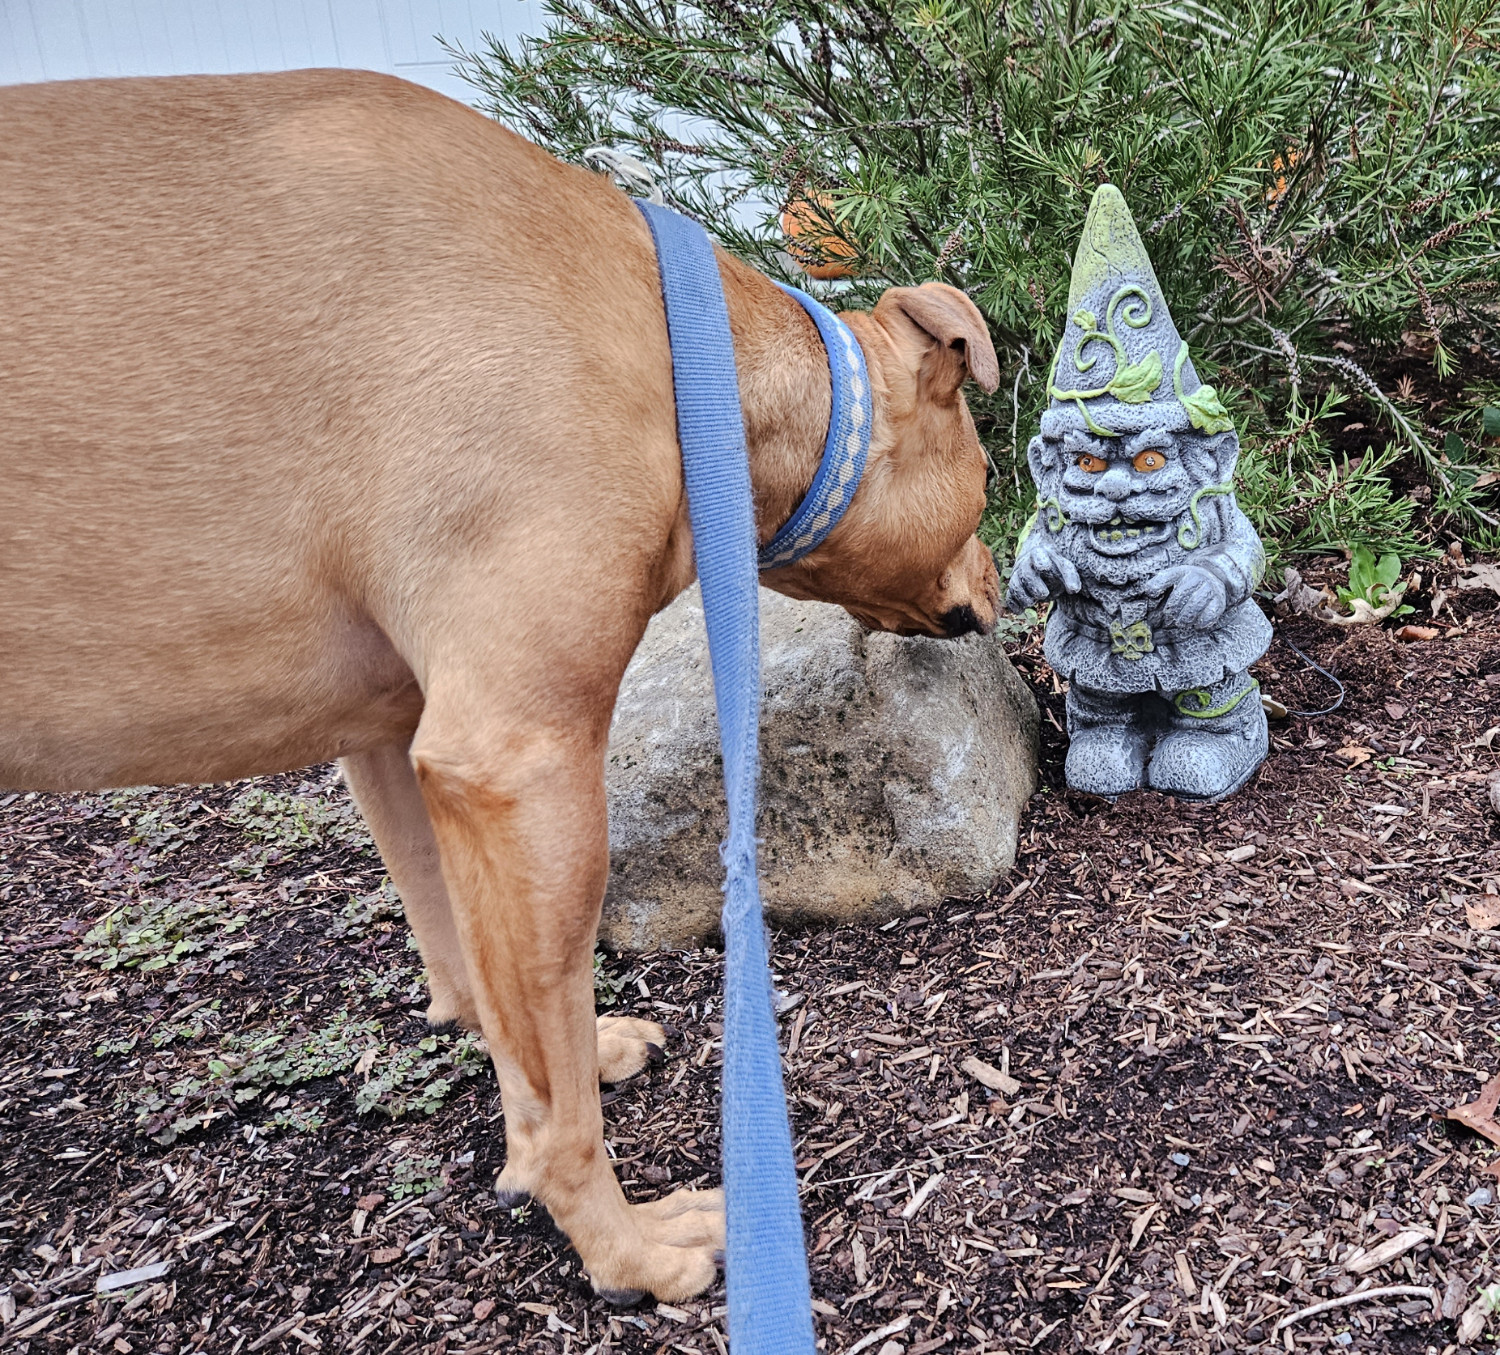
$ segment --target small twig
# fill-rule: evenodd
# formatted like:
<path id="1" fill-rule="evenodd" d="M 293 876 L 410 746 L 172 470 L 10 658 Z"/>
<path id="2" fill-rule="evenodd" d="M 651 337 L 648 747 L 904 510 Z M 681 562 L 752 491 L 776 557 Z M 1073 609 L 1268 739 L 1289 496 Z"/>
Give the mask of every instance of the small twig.
<path id="1" fill-rule="evenodd" d="M 1149 225 L 1142 235 L 1150 236 L 1155 234 L 1183 213 L 1186 205 L 1185 201 L 1180 201 Z"/>
<path id="2" fill-rule="evenodd" d="M 248 1351 L 253 1352 L 262 1349 L 283 1337 L 305 1319 L 306 1314 L 299 1312 L 277 1324 L 261 1336 L 249 1344 Z"/>
<path id="3" fill-rule="evenodd" d="M 1017 369 L 1012 395 L 1012 433 L 1011 444 L 1013 476 L 1017 492 L 1021 491 L 1018 468 L 1020 453 L 1018 444 L 1019 400 L 1019 388 L 1024 374 L 1029 385 L 1031 380 L 1029 365 L 1029 346 L 1023 344 L 1021 365 Z M 990 464 L 994 469 L 994 461 L 990 457 Z M 987 459 L 989 454 L 986 448 Z"/>
<path id="4" fill-rule="evenodd" d="M 1434 1302 L 1438 1302 L 1435 1290 L 1430 1287 L 1410 1285 L 1398 1285 L 1357 1291 L 1337 1298 L 1312 1305 L 1287 1316 L 1279 1322 L 1275 1330 L 1280 1331 L 1304 1318 L 1369 1300 L 1410 1295 L 1426 1297 Z"/>
<path id="5" fill-rule="evenodd" d="M 908 1314 L 866 1335 L 848 1348 L 844 1355 L 854 1355 L 888 1337 L 896 1335 L 906 1330 L 911 1324 L 911 1315 Z"/>
<path id="6" fill-rule="evenodd" d="M 913 1218 L 944 1179 L 946 1173 L 940 1172 L 934 1172 L 923 1184 L 901 1212 L 901 1219 L 908 1220 Z"/>

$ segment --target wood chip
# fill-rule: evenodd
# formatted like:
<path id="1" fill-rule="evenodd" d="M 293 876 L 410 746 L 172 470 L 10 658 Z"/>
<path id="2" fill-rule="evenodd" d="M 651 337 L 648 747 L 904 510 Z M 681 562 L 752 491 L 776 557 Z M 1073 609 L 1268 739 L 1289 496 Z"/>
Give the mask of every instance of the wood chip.
<path id="1" fill-rule="evenodd" d="M 989 1089 L 997 1091 L 1007 1097 L 1013 1097 L 1022 1090 L 1022 1083 L 999 1069 L 971 1055 L 960 1064 L 960 1069 Z"/>
<path id="2" fill-rule="evenodd" d="M 855 1355 L 878 1342 L 902 1333 L 910 1326 L 912 1319 L 910 1314 L 906 1314 L 890 1323 L 866 1335 L 847 1348 L 844 1355 Z"/>
<path id="3" fill-rule="evenodd" d="M 96 1293 L 103 1294 L 159 1279 L 170 1271 L 172 1263 L 169 1259 L 103 1276 L 96 1283 Z"/>
<path id="4" fill-rule="evenodd" d="M 1424 1242 L 1431 1241 L 1435 1234 L 1431 1229 L 1421 1227 L 1405 1229 L 1368 1251 L 1359 1252 L 1343 1263 L 1346 1271 L 1352 1274 L 1363 1274 L 1388 1264 Z"/>
<path id="5" fill-rule="evenodd" d="M 913 1219 L 944 1179 L 944 1173 L 938 1172 L 929 1177 L 917 1191 L 901 1212 L 901 1219 L 908 1220 Z"/>

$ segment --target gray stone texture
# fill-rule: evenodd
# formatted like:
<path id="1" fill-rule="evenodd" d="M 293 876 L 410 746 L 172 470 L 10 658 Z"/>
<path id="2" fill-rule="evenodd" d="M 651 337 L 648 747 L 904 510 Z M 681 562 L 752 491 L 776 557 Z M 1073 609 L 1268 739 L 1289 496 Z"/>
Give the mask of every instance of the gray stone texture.
<path id="1" fill-rule="evenodd" d="M 835 924 L 925 910 L 945 896 L 977 893 L 989 887 L 1014 860 L 1019 814 L 1036 785 L 1038 715 L 1034 700 L 993 636 L 946 641 L 867 633 L 841 607 L 793 600 L 761 590 L 762 768 L 759 822 L 762 899 L 772 920 Z M 700 597 L 695 586 L 653 620 L 625 676 L 612 726 L 607 769 L 612 864 L 600 939 L 610 949 L 638 950 L 696 943 L 717 935 L 722 877 L 718 846 L 726 829 L 719 747 Z"/>

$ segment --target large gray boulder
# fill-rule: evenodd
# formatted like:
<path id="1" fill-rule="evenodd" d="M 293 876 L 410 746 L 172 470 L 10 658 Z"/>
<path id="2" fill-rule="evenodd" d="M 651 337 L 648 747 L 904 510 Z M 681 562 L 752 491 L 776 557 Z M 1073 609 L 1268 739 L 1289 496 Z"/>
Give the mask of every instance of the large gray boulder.
<path id="1" fill-rule="evenodd" d="M 772 919 L 837 923 L 923 910 L 945 896 L 980 893 L 1014 862 L 1019 813 L 1036 786 L 1038 715 L 1034 700 L 994 637 L 944 641 L 866 633 L 841 607 L 792 600 L 761 590 L 762 771 L 759 819 L 762 896 Z M 698 943 L 718 933 L 722 874 L 718 846 L 725 832 L 722 774 L 701 601 L 695 586 L 653 620 L 625 675 L 612 727 L 607 766 L 611 867 L 600 940 L 611 949 L 639 950 Z"/>

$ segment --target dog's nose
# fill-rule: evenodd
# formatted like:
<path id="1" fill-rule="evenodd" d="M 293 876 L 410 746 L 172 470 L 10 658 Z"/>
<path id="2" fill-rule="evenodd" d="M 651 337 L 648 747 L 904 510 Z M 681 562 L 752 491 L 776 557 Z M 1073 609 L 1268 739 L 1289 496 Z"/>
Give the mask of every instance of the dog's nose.
<path id="1" fill-rule="evenodd" d="M 981 621 L 973 607 L 966 603 L 951 608 L 939 618 L 944 634 L 948 638 L 958 638 L 970 633 L 988 634 L 993 628 L 993 623 L 987 625 Z"/>

